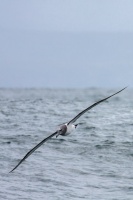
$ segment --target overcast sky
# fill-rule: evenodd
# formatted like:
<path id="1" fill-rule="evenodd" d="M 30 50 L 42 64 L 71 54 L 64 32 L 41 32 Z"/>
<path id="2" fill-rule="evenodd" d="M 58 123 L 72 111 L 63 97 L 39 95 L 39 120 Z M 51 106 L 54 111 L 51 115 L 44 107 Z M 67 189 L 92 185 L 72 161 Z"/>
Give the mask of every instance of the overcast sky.
<path id="1" fill-rule="evenodd" d="M 127 85 L 133 87 L 133 0 L 46 0 L 0 0 L 0 87 L 67 87 L 71 88 L 96 87 L 123 87 Z"/>

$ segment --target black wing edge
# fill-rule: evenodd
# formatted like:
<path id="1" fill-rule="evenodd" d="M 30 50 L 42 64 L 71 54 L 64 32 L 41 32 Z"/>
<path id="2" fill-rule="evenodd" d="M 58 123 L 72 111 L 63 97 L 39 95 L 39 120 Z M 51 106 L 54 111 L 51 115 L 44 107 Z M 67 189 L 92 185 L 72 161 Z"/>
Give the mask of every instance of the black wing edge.
<path id="1" fill-rule="evenodd" d="M 70 121 L 69 120 L 68 124 L 73 123 L 82 115 L 86 112 L 94 107 L 99 104 L 103 102 L 104 101 L 105 101 L 110 98 L 119 93 L 126 89 L 128 86 L 125 87 L 117 92 L 99 101 L 95 103 L 88 107 L 77 115 Z"/>
<path id="2" fill-rule="evenodd" d="M 44 139 L 38 144 L 27 153 L 23 158 L 23 159 L 20 160 L 20 161 L 9 173 L 13 172 L 23 161 L 27 158 L 37 149 L 44 143 L 49 139 L 51 138 L 59 132 L 57 131 L 55 132 L 46 138 Z"/>

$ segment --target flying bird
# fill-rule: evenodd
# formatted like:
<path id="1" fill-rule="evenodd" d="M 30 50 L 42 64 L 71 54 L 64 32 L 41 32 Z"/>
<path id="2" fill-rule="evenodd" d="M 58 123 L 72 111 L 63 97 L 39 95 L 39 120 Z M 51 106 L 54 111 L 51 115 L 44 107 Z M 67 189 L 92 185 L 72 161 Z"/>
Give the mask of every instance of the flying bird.
<path id="1" fill-rule="evenodd" d="M 64 136 L 66 136 L 70 134 L 73 130 L 75 130 L 78 124 L 74 124 L 77 120 L 80 117 L 89 110 L 101 103 L 112 97 L 126 89 L 128 87 L 126 87 L 113 94 L 93 104 L 82 111 L 78 114 L 72 119 L 68 122 L 61 125 L 60 126 L 58 130 L 49 136 L 44 139 L 38 144 L 27 153 L 19 162 L 9 173 L 13 172 L 22 162 L 26 159 L 37 149 L 44 143 L 51 138 L 56 135 L 56 139 L 59 135 Z"/>

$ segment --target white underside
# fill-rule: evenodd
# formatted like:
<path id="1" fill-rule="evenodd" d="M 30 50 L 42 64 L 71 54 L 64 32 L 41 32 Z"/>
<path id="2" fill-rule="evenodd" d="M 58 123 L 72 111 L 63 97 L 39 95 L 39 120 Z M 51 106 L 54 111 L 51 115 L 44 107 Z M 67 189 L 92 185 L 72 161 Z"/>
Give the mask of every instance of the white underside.
<path id="1" fill-rule="evenodd" d="M 71 132 L 75 130 L 75 126 L 73 124 L 69 124 L 68 126 L 67 124 L 67 131 L 65 135 L 69 135 Z"/>

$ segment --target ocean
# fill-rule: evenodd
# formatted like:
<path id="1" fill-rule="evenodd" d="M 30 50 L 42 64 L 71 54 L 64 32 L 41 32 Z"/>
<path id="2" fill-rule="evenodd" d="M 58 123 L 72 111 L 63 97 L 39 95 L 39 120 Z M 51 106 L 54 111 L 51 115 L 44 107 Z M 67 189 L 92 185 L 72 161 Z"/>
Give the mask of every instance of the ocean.
<path id="1" fill-rule="evenodd" d="M 75 131 L 71 134 L 65 137 L 59 136 L 58 138 L 54 137 L 48 141 L 38 149 L 17 168 L 13 173 L 9 173 L 25 155 L 29 150 L 46 137 L 53 133 L 57 129 L 59 124 L 69 121 L 81 111 L 93 103 L 114 93 L 122 88 L 107 89 L 103 88 L 67 89 L 1 89 L 0 90 L 0 200 L 69 200 L 100 200 L 133 200 L 133 90 L 129 88 L 120 93 L 90 110 L 77 120 L 77 123 L 80 123 Z"/>

